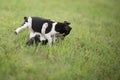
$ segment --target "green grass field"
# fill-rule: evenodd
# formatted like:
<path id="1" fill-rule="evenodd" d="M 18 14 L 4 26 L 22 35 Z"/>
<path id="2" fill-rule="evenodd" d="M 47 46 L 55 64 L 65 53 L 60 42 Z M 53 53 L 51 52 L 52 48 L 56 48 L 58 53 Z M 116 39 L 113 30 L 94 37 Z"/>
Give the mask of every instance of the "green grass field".
<path id="1" fill-rule="evenodd" d="M 0 80 L 120 80 L 120 0 L 1 0 L 0 3 Z M 29 30 L 26 29 L 20 32 L 17 36 L 14 34 L 14 30 L 20 26 L 23 21 L 23 16 L 37 16 L 51 19 L 62 22 L 65 20 L 71 22 L 72 32 L 63 40 L 58 40 L 52 47 L 39 45 L 37 48 L 35 45 L 26 48 L 26 42 L 29 38 Z"/>

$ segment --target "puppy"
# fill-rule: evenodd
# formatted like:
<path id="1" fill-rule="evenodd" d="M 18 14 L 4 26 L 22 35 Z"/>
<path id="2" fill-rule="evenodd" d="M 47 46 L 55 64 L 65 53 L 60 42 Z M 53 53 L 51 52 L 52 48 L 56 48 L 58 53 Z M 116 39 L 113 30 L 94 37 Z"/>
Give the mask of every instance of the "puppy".
<path id="1" fill-rule="evenodd" d="M 39 36 L 40 34 L 40 41 L 43 41 L 48 40 L 48 43 L 51 47 L 52 43 L 54 43 L 56 39 L 56 35 L 59 34 L 64 34 L 62 36 L 64 37 L 68 35 L 70 32 L 72 28 L 68 25 L 70 25 L 70 23 L 66 21 L 62 22 L 59 22 L 53 21 L 49 19 L 45 19 L 38 17 L 24 17 L 24 21 L 23 25 L 16 29 L 15 32 L 17 34 L 23 29 L 25 28 L 29 28 L 30 32 L 30 40 L 38 34 Z"/>

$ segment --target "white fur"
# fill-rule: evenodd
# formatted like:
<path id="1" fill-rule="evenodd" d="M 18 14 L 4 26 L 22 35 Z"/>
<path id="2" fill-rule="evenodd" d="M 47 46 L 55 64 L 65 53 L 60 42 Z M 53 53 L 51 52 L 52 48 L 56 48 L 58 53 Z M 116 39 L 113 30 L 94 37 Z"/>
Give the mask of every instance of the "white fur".
<path id="1" fill-rule="evenodd" d="M 28 24 L 27 23 L 27 21 L 24 25 L 16 29 L 15 32 L 18 34 L 22 29 L 27 28 Z"/>
<path id="2" fill-rule="evenodd" d="M 35 35 L 35 33 L 32 28 L 32 18 L 30 17 L 28 17 L 28 26 L 30 33 L 30 38 L 34 37 Z"/>
<path id="3" fill-rule="evenodd" d="M 48 26 L 48 23 L 44 23 L 42 27 L 41 33 L 44 34 L 45 34 L 45 31 Z"/>
<path id="4" fill-rule="evenodd" d="M 55 41 L 55 36 L 58 32 L 55 31 L 55 27 L 57 23 L 58 22 L 56 22 L 52 24 L 52 28 L 50 32 L 46 34 L 45 33 L 45 37 L 48 41 L 49 46 L 51 46 L 53 41 L 54 43 Z"/>
<path id="5" fill-rule="evenodd" d="M 28 28 L 26 27 L 31 28 L 32 20 L 32 18 L 30 17 L 28 17 L 28 22 L 25 22 L 25 24 L 15 30 L 15 31 L 17 34 L 23 29 Z M 30 29 L 30 31 L 31 31 L 31 30 Z"/>

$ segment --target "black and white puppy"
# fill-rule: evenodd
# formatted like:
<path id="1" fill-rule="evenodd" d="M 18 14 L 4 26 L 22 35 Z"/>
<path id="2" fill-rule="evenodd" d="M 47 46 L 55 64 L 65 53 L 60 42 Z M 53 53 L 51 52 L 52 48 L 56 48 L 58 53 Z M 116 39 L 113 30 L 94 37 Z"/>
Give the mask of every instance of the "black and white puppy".
<path id="1" fill-rule="evenodd" d="M 53 21 L 49 19 L 45 19 L 38 17 L 24 17 L 24 21 L 23 25 L 16 29 L 15 32 L 17 35 L 22 29 L 27 28 L 29 28 L 30 32 L 30 39 L 34 38 L 33 39 L 33 41 L 36 35 L 40 35 L 40 41 L 43 41 L 48 40 L 48 44 L 51 46 L 54 41 L 55 43 L 56 38 L 56 35 L 61 34 L 62 34 L 63 38 L 64 37 L 69 34 L 72 28 L 68 25 L 70 25 L 70 23 L 66 21 L 62 22 L 59 22 Z"/>

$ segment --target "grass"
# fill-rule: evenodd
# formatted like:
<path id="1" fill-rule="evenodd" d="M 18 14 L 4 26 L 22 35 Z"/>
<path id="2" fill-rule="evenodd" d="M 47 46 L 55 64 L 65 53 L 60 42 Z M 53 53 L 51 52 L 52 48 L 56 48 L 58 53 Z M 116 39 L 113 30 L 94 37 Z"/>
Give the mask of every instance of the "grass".
<path id="1" fill-rule="evenodd" d="M 120 10 L 119 0 L 68 0 L 54 0 L 50 1 L 46 0 L 8 0 L 2 0 L 0 3 L 0 59 L 0 80 L 119 80 L 120 78 L 120 57 L 119 59 L 120 53 L 120 26 Z M 54 44 L 51 48 L 48 46 L 44 46 L 40 45 L 37 47 L 34 45 L 27 48 L 25 44 L 29 37 L 29 32 L 27 29 L 23 30 L 20 34 L 16 36 L 13 31 L 20 26 L 23 21 L 23 16 L 39 16 L 45 18 L 49 18 L 57 21 L 61 21 L 67 20 L 71 22 L 72 30 L 70 34 L 66 37 L 64 41 L 60 40 Z"/>

